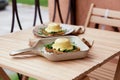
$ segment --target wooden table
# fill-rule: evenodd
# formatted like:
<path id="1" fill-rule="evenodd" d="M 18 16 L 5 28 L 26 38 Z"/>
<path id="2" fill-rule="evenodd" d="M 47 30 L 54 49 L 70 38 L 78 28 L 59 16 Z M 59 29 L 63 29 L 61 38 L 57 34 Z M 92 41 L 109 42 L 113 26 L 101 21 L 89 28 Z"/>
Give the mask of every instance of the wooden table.
<path id="1" fill-rule="evenodd" d="M 32 33 L 32 28 L 29 29 L 13 33 L 8 34 L 3 36 L 0 36 L 0 67 L 9 69 L 10 70 L 17 72 L 21 74 L 35 78 L 39 80 L 78 80 L 83 80 L 84 77 L 89 73 L 98 68 L 113 58 L 119 55 L 120 57 L 120 33 L 113 32 L 109 31 L 97 30 L 98 29 L 87 28 L 86 32 L 84 35 L 80 35 L 79 37 L 83 37 L 94 40 L 95 41 L 94 45 L 90 51 L 89 50 L 88 57 L 87 57 L 83 59 L 71 60 L 70 61 L 54 62 L 48 61 L 48 60 L 44 58 L 39 56 L 22 59 L 13 59 L 10 55 L 9 57 L 9 52 L 13 50 L 21 49 L 29 47 L 28 44 L 29 38 L 33 38 L 34 36 Z M 120 80 L 120 60 L 119 60 L 117 69 L 116 71 L 114 80 Z"/>

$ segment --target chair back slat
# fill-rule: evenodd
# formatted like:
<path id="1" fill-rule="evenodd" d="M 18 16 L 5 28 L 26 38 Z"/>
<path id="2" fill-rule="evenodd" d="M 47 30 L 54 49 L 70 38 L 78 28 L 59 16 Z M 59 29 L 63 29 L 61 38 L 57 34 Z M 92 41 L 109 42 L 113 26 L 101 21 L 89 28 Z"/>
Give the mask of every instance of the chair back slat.
<path id="1" fill-rule="evenodd" d="M 94 4 L 92 3 L 88 12 L 87 19 L 86 17 L 85 25 L 83 26 L 87 27 L 91 26 L 88 24 L 93 23 L 95 24 L 95 28 L 99 28 L 99 24 L 103 24 L 101 26 L 102 29 L 104 29 L 104 25 L 108 25 L 106 26 L 108 27 L 112 26 L 110 27 L 113 28 L 114 31 L 119 32 L 120 26 L 120 11 L 113 10 L 100 8 L 96 8 Z"/>
<path id="2" fill-rule="evenodd" d="M 89 9 L 87 17 L 85 23 L 84 27 L 88 27 L 88 26 L 90 22 L 89 23 L 92 12 L 92 10 L 94 6 L 94 4 L 91 4 L 90 9 Z"/>
<path id="3" fill-rule="evenodd" d="M 98 8 L 93 8 L 92 14 L 95 15 L 101 16 L 105 16 L 106 11 L 107 9 L 106 9 Z M 108 8 L 109 11 L 107 16 L 111 18 L 113 18 L 120 19 L 120 12 L 119 11 L 111 10 L 109 10 Z"/>
<path id="4" fill-rule="evenodd" d="M 90 22 L 95 23 L 101 24 L 105 25 L 114 26 L 120 27 L 120 20 L 107 18 L 102 17 L 98 16 L 93 16 L 95 15 L 91 16 Z"/>

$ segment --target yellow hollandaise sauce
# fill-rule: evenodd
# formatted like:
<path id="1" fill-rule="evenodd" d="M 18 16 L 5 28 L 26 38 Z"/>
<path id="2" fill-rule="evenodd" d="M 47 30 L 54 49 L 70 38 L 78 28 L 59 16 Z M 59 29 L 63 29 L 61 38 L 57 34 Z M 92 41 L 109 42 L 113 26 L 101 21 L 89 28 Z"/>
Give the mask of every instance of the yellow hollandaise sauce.
<path id="1" fill-rule="evenodd" d="M 56 39 L 53 45 L 52 44 L 53 49 L 61 51 L 68 50 L 72 50 L 73 49 L 73 45 L 71 43 L 69 39 L 65 38 L 59 38 L 57 39 Z"/>
<path id="2" fill-rule="evenodd" d="M 56 23 L 52 23 L 48 24 L 48 26 L 46 29 L 45 27 L 45 31 L 49 33 L 53 32 L 57 32 L 62 31 L 62 27 L 61 29 L 60 24 Z"/>

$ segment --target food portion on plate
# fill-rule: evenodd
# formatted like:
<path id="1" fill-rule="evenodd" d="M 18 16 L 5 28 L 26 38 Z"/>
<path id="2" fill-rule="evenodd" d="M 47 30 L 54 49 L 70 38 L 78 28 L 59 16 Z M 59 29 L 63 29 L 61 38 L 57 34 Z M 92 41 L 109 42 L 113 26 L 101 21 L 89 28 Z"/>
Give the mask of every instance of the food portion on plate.
<path id="1" fill-rule="evenodd" d="M 49 23 L 47 24 L 43 24 L 39 26 L 36 26 L 34 30 L 33 31 L 34 34 L 39 37 L 46 37 L 57 36 L 66 35 L 71 33 L 75 30 L 71 28 L 67 25 L 65 25 L 57 23 Z"/>
<path id="2" fill-rule="evenodd" d="M 48 59 L 49 60 L 54 61 L 58 61 L 67 60 L 74 59 L 83 58 L 87 56 L 88 52 L 90 49 L 79 37 L 75 36 L 60 36 L 62 37 L 58 37 L 46 38 L 48 39 L 44 38 L 44 42 L 42 39 L 41 42 L 40 47 L 39 47 L 41 52 L 41 56 L 42 55 Z"/>
<path id="3" fill-rule="evenodd" d="M 62 30 L 62 29 L 58 23 L 52 23 L 48 24 L 48 26 L 44 28 L 41 28 L 38 32 L 38 34 L 40 34 L 48 36 L 52 36 L 63 35 L 65 32 L 65 30 Z"/>
<path id="4" fill-rule="evenodd" d="M 51 52 L 56 54 L 60 54 L 72 52 L 80 51 L 80 48 L 78 47 L 67 38 L 59 38 L 57 39 L 53 42 L 45 45 L 45 49 L 47 52 Z"/>
<path id="5" fill-rule="evenodd" d="M 17 56 L 22 55 L 20 56 L 24 55 L 22 56 L 26 55 L 24 54 L 29 55 L 29 53 L 33 55 L 39 55 L 44 57 L 51 61 L 58 61 L 67 60 L 74 59 L 83 58 L 87 56 L 88 52 L 89 51 L 91 47 L 87 47 L 89 46 L 85 44 L 79 37 L 75 36 L 60 36 L 60 37 L 44 38 L 38 40 L 34 46 L 29 48 L 18 50 L 17 50 L 10 52 L 10 56 Z M 93 44 L 93 41 L 92 42 Z"/>
<path id="6" fill-rule="evenodd" d="M 61 35 L 63 35 L 65 32 L 65 30 L 62 30 L 62 29 L 58 23 L 51 23 L 47 25 L 49 26 L 45 28 L 45 32 L 46 32 L 48 36 Z"/>

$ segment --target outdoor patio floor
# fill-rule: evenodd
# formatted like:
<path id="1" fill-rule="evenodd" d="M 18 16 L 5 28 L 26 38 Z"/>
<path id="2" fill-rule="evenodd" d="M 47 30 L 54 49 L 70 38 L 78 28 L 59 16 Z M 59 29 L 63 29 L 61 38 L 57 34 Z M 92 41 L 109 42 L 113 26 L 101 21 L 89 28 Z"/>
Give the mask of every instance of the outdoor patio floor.
<path id="1" fill-rule="evenodd" d="M 21 24 L 24 30 L 25 29 L 31 27 L 32 27 L 34 18 L 34 6 L 26 5 L 19 4 L 17 5 L 18 7 L 18 11 L 20 19 Z M 8 6 L 7 6 L 6 10 L 1 10 L 0 13 L 0 35 L 2 35 L 10 32 L 12 20 L 12 8 L 11 4 Z M 44 22 L 48 22 L 49 20 L 48 12 L 48 8 L 44 7 L 41 7 L 42 17 Z M 19 30 L 19 27 L 17 22 L 15 19 L 15 31 Z M 37 23 L 36 25 L 39 25 L 40 23 L 39 19 L 37 18 L 36 24 Z"/>

